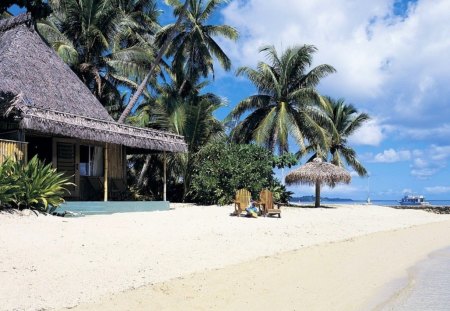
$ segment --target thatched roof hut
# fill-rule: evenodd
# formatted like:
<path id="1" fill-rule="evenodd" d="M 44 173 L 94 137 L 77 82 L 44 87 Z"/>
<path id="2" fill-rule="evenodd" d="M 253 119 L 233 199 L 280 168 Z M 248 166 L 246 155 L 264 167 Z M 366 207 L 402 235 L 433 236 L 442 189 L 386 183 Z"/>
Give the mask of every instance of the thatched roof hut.
<path id="1" fill-rule="evenodd" d="M 321 184 L 325 184 L 333 188 L 338 183 L 344 183 L 349 184 L 351 180 L 351 176 L 347 171 L 340 167 L 324 161 L 320 158 L 316 158 L 311 162 L 307 163 L 299 168 L 287 174 L 285 181 L 287 185 L 298 184 L 316 185 L 315 206 L 320 207 L 320 188 Z"/>
<path id="2" fill-rule="evenodd" d="M 76 186 L 71 190 L 70 199 L 90 200 L 96 199 L 100 192 L 104 192 L 104 197 L 107 201 L 109 191 L 116 194 L 123 189 L 126 178 L 126 154 L 133 153 L 165 152 L 186 152 L 187 146 L 182 136 L 163 131 L 136 127 L 115 122 L 103 106 L 77 76 L 43 40 L 35 30 L 29 15 L 22 15 L 0 21 L 0 142 L 16 148 L 0 148 L 0 158 L 19 154 L 19 158 L 27 159 L 35 155 L 48 163 L 52 163 L 57 170 L 66 174 Z M 115 189 L 108 187 L 108 180 L 112 181 L 111 185 L 116 185 Z"/>
<path id="3" fill-rule="evenodd" d="M 0 94 L 10 94 L 14 95 L 14 100 L 0 102 L 0 109 L 9 116 L 18 121 L 21 129 L 29 130 L 49 134 L 123 145 L 128 147 L 140 149 L 176 152 L 182 152 L 188 150 L 182 136 L 162 131 L 140 128 L 117 123 L 109 115 L 105 108 L 71 70 L 41 38 L 36 32 L 28 15 L 20 15 L 9 19 L 0 20 Z"/>

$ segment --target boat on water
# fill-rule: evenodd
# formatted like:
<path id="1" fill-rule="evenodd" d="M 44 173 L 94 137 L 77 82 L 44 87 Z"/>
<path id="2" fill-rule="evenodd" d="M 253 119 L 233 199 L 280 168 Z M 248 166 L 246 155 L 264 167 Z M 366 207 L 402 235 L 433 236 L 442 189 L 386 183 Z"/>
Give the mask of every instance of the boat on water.
<path id="1" fill-rule="evenodd" d="M 424 196 L 420 195 L 416 196 L 417 195 L 406 195 L 399 201 L 400 205 L 411 206 L 426 206 L 431 205 L 429 202 L 425 201 L 425 200 Z"/>

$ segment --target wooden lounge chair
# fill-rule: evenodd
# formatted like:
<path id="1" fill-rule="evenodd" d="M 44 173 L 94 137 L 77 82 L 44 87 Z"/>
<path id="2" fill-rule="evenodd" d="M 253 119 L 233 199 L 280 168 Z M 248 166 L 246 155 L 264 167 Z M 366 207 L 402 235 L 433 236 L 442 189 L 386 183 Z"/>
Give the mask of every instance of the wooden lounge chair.
<path id="1" fill-rule="evenodd" d="M 260 197 L 259 201 L 255 202 L 255 203 L 258 207 L 259 205 L 260 213 L 264 216 L 278 215 L 279 218 L 281 218 L 281 211 L 278 203 L 274 203 L 278 206 L 275 208 L 273 200 L 273 196 L 272 192 L 267 189 L 263 189 L 260 193 Z"/>
<path id="2" fill-rule="evenodd" d="M 239 217 L 241 213 L 245 211 L 246 208 L 250 205 L 251 197 L 251 193 L 246 189 L 240 189 L 236 192 L 236 196 L 234 201 L 235 207 L 235 212 L 234 214 Z"/>

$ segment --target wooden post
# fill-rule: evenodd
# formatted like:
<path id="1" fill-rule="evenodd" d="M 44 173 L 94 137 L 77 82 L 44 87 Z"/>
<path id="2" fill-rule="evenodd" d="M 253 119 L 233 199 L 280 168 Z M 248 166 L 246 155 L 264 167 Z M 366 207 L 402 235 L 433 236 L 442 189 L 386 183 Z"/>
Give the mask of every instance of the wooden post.
<path id="1" fill-rule="evenodd" d="M 167 196 L 166 198 L 167 192 L 167 164 L 166 153 L 164 150 L 163 157 L 163 200 L 166 201 L 167 201 Z"/>
<path id="2" fill-rule="evenodd" d="M 105 144 L 104 153 L 104 200 L 105 202 L 108 201 L 108 143 Z"/>
<path id="3" fill-rule="evenodd" d="M 316 181 L 315 190 L 315 208 L 320 207 L 320 182 L 318 181 Z"/>

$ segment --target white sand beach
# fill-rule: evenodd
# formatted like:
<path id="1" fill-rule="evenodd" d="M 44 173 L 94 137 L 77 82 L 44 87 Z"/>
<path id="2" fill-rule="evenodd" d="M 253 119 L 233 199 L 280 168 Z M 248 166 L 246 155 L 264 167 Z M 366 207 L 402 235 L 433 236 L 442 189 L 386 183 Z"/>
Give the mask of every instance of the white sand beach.
<path id="1" fill-rule="evenodd" d="M 243 307 L 248 310 L 356 310 L 373 305 L 373 300 L 389 281 L 406 276 L 408 268 L 431 252 L 450 245 L 450 215 L 438 215 L 416 210 L 400 210 L 377 206 L 340 205 L 335 208 L 283 208 L 282 218 L 245 218 L 229 217 L 233 207 L 173 205 L 175 210 L 162 212 L 130 213 L 72 218 L 21 216 L 0 214 L 0 310 L 27 310 L 60 309 L 77 306 L 76 310 L 232 310 Z"/>

